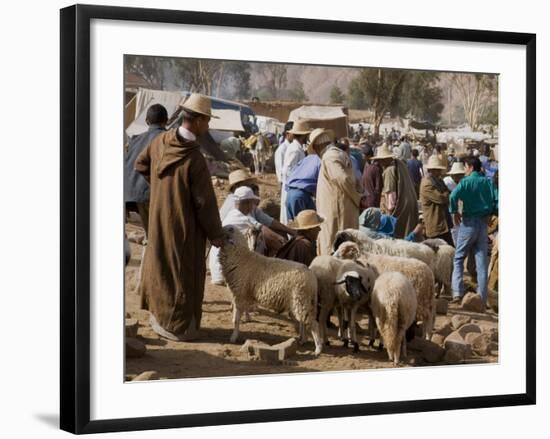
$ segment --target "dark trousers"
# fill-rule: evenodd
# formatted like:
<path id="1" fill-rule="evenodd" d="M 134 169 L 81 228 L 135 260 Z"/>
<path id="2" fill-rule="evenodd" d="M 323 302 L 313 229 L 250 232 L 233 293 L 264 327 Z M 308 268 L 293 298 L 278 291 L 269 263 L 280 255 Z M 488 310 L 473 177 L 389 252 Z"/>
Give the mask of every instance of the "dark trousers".
<path id="1" fill-rule="evenodd" d="M 312 194 L 304 190 L 290 187 L 287 193 L 287 197 L 286 204 L 288 219 L 293 220 L 300 212 L 304 210 L 309 209 L 315 210 L 316 208 L 315 204 L 312 198 Z"/>

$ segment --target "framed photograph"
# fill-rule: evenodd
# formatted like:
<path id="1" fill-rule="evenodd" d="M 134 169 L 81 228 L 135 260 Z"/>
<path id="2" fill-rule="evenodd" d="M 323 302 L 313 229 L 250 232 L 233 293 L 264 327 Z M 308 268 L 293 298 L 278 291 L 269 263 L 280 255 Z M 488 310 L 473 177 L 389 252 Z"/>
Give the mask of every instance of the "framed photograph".
<path id="1" fill-rule="evenodd" d="M 61 9 L 61 428 L 75 434 L 535 404 L 536 164 L 535 83 L 536 38 L 534 34 L 198 12 L 77 5 Z"/>

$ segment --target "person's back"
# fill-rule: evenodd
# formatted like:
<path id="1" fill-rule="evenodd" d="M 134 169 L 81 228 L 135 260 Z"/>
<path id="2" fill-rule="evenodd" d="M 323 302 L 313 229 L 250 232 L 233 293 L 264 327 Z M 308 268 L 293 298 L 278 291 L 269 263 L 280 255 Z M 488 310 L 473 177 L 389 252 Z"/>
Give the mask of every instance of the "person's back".
<path id="1" fill-rule="evenodd" d="M 422 177 L 422 172 L 423 166 L 422 162 L 415 157 L 413 157 L 407 161 L 407 165 L 409 173 L 414 184 L 419 185 Z"/>
<path id="2" fill-rule="evenodd" d="M 469 175 L 463 178 L 451 194 L 451 209 L 456 211 L 453 206 L 457 206 L 458 200 L 461 200 L 463 204 L 462 216 L 467 217 L 474 217 L 479 218 L 488 216 L 494 213 L 497 209 L 497 204 L 498 200 L 496 191 L 492 181 L 478 171 L 474 171 Z"/>

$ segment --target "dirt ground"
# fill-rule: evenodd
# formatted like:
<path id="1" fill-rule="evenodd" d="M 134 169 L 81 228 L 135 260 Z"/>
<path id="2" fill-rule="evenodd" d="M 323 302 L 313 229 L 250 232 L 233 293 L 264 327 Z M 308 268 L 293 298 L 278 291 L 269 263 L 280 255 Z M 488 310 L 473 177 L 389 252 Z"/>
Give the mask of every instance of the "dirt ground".
<path id="1" fill-rule="evenodd" d="M 286 340 L 297 335 L 295 327 L 286 314 L 278 314 L 261 308 L 251 314 L 251 322 L 241 323 L 241 338 L 238 344 L 228 343 L 232 330 L 230 292 L 224 287 L 211 285 L 207 276 L 201 328 L 203 336 L 196 342 L 174 342 L 160 337 L 149 327 L 147 311 L 139 309 L 140 302 L 137 287 L 139 268 L 143 246 L 133 241 L 142 234 L 138 217 L 132 215 L 125 231 L 129 237 L 132 256 L 125 273 L 125 314 L 139 321 L 138 338 L 147 348 L 146 354 L 139 358 L 127 358 L 125 376 L 129 381 L 144 371 L 156 371 L 160 379 L 249 375 L 278 373 L 346 370 L 394 367 L 387 357 L 386 352 L 373 347 L 368 347 L 362 336 L 366 333 L 367 319 L 359 320 L 360 352 L 354 354 L 351 348 L 344 348 L 341 341 L 337 340 L 335 330 L 329 329 L 330 344 L 318 358 L 313 354 L 314 346 L 309 335 L 309 342 L 299 347 L 296 355 L 279 365 L 269 365 L 261 361 L 251 361 L 246 352 L 241 351 L 241 345 L 247 339 L 256 339 L 272 345 Z M 436 316 L 436 329 L 456 313 L 470 315 L 473 322 L 484 328 L 498 328 L 498 316 L 492 312 L 480 314 L 465 311 L 451 304 L 447 316 Z M 261 179 L 260 189 L 262 198 L 278 199 L 279 189 L 274 176 L 269 175 Z M 409 348 L 407 359 L 398 367 L 406 367 L 427 365 L 420 352 Z M 218 180 L 214 182 L 219 204 L 223 203 L 227 190 L 226 181 Z M 488 355 L 471 359 L 469 363 L 498 362 L 498 356 Z"/>

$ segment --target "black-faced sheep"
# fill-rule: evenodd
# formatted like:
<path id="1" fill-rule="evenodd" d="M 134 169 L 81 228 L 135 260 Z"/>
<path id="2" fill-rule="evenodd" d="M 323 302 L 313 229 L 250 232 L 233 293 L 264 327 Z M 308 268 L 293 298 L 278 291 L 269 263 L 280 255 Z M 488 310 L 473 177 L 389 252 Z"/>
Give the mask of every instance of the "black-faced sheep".
<path id="1" fill-rule="evenodd" d="M 235 343 L 238 337 L 241 314 L 256 305 L 278 312 L 289 311 L 303 327 L 310 327 L 316 348 L 314 354 L 319 355 L 322 349 L 322 342 L 319 336 L 319 326 L 316 320 L 318 283 L 315 274 L 304 265 L 291 261 L 274 258 L 269 258 L 249 250 L 244 236 L 233 226 L 225 226 L 223 244 L 220 250 L 219 259 L 227 285 L 233 296 L 233 316 L 234 330 L 229 341 Z"/>
<path id="2" fill-rule="evenodd" d="M 412 284 L 403 274 L 396 272 L 385 272 L 378 277 L 374 286 L 370 301 L 370 308 L 379 331 L 387 351 L 389 359 L 396 365 L 399 363 L 400 359 L 406 357 L 406 345 L 405 334 L 408 328 L 413 324 L 415 320 L 417 304 L 416 293 Z"/>
<path id="3" fill-rule="evenodd" d="M 377 276 L 389 271 L 403 273 L 412 284 L 416 292 L 417 298 L 417 304 L 416 319 L 418 324 L 422 324 L 422 332 L 423 336 L 429 339 L 431 338 L 435 316 L 434 276 L 432 270 L 424 263 L 416 259 L 378 254 L 364 253 L 360 251 L 360 247 L 356 243 L 347 241 L 341 244 L 335 253 L 334 256 L 344 259 L 354 260 L 372 268 Z"/>

